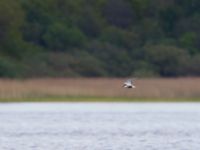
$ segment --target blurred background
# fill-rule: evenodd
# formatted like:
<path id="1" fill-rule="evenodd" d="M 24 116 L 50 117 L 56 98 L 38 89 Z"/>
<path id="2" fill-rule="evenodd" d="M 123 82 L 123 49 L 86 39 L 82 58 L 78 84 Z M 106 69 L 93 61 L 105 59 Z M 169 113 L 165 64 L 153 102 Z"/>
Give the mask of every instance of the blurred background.
<path id="1" fill-rule="evenodd" d="M 6 97 L 5 90 L 8 94 L 16 96 L 20 87 L 25 90 L 30 83 L 31 92 L 23 95 L 38 95 L 38 83 L 45 85 L 42 89 L 49 91 L 50 95 L 56 91 L 60 92 L 65 89 L 65 97 L 71 89 L 71 91 L 75 90 L 75 95 L 86 95 L 99 96 L 99 94 L 91 94 L 90 92 L 95 89 L 99 91 L 99 87 L 103 89 L 115 84 L 121 90 L 121 86 L 125 78 L 132 77 L 140 78 L 138 82 L 140 88 L 136 90 L 137 95 L 126 91 L 117 92 L 117 89 L 107 90 L 108 96 L 162 97 L 200 97 L 200 87 L 198 87 L 200 71 L 200 0 L 194 0 L 104 0 L 18 0 L 0 0 L 0 67 L 1 87 L 0 91 L 1 97 Z M 146 89 L 147 93 L 151 87 L 157 87 L 150 95 L 140 92 Z M 44 78 L 43 82 L 39 79 L 30 81 L 30 78 Z M 163 95 L 158 91 L 163 88 Z M 106 91 L 103 91 L 101 96 L 105 96 Z M 177 91 L 172 88 L 178 89 L 177 93 L 172 92 Z M 182 77 L 178 81 L 176 77 Z M 49 77 L 55 79 L 44 79 Z M 150 87 L 147 89 L 147 82 Z M 47 90 L 49 87 L 54 89 Z M 174 79 L 165 79 L 169 77 Z M 55 85 L 59 83 L 59 87 Z"/>
<path id="2" fill-rule="evenodd" d="M 0 150 L 126 150 L 200 150 L 200 102 L 200 86 L 200 0 L 0 0 L 0 126 Z M 128 79 L 135 79 L 133 84 L 137 87 L 133 89 L 123 88 L 123 84 Z M 27 102 L 40 102 L 38 103 L 25 103 Z"/>

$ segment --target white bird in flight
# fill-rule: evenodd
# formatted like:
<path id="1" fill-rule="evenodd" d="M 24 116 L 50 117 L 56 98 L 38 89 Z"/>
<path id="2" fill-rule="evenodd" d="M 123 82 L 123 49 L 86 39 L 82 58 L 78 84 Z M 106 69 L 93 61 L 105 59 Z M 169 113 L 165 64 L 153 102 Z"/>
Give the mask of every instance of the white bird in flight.
<path id="1" fill-rule="evenodd" d="M 124 83 L 123 87 L 126 88 L 135 88 L 134 84 L 133 86 L 133 81 L 130 79 L 129 79 L 125 82 Z"/>

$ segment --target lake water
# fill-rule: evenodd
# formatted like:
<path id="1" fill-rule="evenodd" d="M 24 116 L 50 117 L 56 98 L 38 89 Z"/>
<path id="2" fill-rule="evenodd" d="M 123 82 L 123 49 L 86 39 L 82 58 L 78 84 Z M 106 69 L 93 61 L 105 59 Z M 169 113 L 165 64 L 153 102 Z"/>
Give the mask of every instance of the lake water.
<path id="1" fill-rule="evenodd" d="M 200 150 L 200 103 L 4 103 L 0 105 L 0 150 Z"/>

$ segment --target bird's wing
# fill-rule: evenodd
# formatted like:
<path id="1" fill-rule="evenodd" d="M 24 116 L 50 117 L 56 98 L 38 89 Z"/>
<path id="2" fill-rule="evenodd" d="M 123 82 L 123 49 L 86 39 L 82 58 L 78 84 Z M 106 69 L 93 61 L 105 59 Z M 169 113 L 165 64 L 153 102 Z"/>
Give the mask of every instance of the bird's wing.
<path id="1" fill-rule="evenodd" d="M 133 80 L 129 79 L 123 84 L 130 85 L 132 85 L 132 81 Z"/>

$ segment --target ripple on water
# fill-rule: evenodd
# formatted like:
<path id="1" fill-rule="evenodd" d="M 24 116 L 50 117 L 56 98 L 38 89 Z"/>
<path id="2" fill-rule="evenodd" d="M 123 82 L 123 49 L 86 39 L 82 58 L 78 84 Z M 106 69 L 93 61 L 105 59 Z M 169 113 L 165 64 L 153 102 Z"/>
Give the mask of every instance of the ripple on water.
<path id="1" fill-rule="evenodd" d="M 61 150 L 65 149 L 74 150 L 132 150 L 142 150 L 146 149 L 151 150 L 195 150 L 200 149 L 200 104 L 196 103 L 130 103 L 27 103 L 21 103 L 19 104 L 0 104 L 0 118 L 1 122 L 0 127 L 0 149 L 5 150 L 23 150 L 21 149 L 30 150 Z"/>

